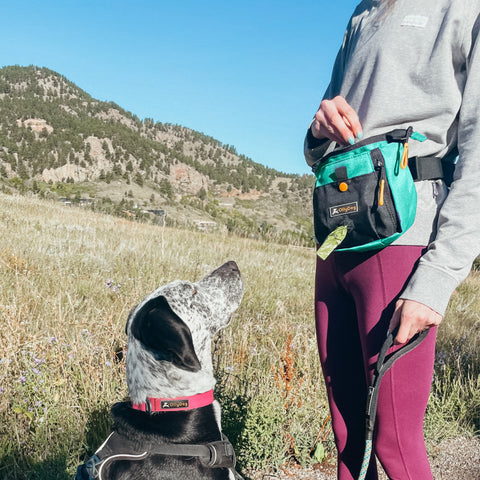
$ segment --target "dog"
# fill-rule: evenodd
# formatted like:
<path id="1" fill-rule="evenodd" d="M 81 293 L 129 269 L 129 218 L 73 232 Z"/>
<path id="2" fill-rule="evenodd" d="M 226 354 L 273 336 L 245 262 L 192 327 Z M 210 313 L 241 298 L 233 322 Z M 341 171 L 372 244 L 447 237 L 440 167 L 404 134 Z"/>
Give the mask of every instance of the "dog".
<path id="1" fill-rule="evenodd" d="M 126 361 L 126 371 L 130 402 L 116 403 L 111 410 L 114 422 L 113 432 L 89 460 L 78 467 L 75 480 L 184 480 L 233 480 L 242 478 L 235 470 L 235 455 L 231 444 L 221 431 L 219 403 L 213 398 L 214 379 L 211 349 L 213 335 L 228 325 L 243 296 L 243 285 L 240 272 L 235 262 L 229 261 L 197 282 L 175 281 L 159 288 L 149 295 L 129 313 L 126 326 L 128 345 Z"/>

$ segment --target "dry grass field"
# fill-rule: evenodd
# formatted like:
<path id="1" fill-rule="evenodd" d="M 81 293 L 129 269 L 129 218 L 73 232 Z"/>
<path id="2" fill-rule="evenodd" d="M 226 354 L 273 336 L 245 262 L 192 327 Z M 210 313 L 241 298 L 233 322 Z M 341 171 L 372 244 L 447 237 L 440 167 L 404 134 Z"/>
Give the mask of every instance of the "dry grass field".
<path id="1" fill-rule="evenodd" d="M 124 356 L 127 347 L 124 326 L 129 310 L 148 293 L 160 285 L 176 279 L 196 280 L 229 259 L 238 262 L 245 285 L 244 299 L 230 326 L 219 335 L 214 344 L 214 361 L 218 382 L 216 395 L 223 405 L 225 430 L 236 447 L 240 467 L 269 468 L 293 461 L 303 464 L 332 458 L 332 443 L 323 383 L 317 356 L 313 320 L 314 251 L 213 233 L 204 233 L 143 224 L 38 199 L 0 194 L 0 479 L 71 479 L 77 464 L 94 451 L 104 439 L 110 428 L 109 407 L 127 396 Z M 439 336 L 436 371 L 426 425 L 427 440 L 431 446 L 445 438 L 473 434 L 479 428 L 480 390 L 480 273 L 474 272 L 456 291 Z"/>

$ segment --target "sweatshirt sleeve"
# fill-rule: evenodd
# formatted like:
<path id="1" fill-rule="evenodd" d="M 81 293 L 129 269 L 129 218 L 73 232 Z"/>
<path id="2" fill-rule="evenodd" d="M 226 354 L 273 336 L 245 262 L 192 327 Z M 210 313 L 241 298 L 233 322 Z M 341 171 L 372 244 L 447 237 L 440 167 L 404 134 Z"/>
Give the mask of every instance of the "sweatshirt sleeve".
<path id="1" fill-rule="evenodd" d="M 479 7 L 472 2 L 464 2 L 473 6 L 466 10 L 465 15 L 470 27 L 465 29 L 464 43 L 467 77 L 463 92 L 462 103 L 458 117 L 458 160 L 456 166 L 454 179 L 448 196 L 439 213 L 437 235 L 420 261 L 413 275 L 402 294 L 401 298 L 414 300 L 424 304 L 443 315 L 454 290 L 468 276 L 473 262 L 480 252 L 480 76 L 480 20 Z"/>

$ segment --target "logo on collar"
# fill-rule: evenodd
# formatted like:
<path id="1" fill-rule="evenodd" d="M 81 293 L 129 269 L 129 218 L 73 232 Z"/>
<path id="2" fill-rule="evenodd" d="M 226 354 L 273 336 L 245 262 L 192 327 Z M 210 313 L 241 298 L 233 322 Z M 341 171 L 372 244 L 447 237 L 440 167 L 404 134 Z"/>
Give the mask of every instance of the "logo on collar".
<path id="1" fill-rule="evenodd" d="M 165 400 L 161 401 L 161 409 L 165 409 L 166 410 L 170 409 L 187 408 L 189 407 L 189 400 L 187 399 L 182 399 L 180 400 Z"/>

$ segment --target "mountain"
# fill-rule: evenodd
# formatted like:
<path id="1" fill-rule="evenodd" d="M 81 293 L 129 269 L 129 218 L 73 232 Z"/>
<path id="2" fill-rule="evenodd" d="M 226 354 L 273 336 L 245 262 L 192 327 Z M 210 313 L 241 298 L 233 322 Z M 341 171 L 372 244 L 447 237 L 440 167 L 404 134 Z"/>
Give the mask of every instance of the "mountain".
<path id="1" fill-rule="evenodd" d="M 261 165 L 238 153 L 232 145 L 225 145 L 209 136 L 182 126 L 155 122 L 148 118 L 142 120 L 114 103 L 96 100 L 63 76 L 46 68 L 11 66 L 0 69 L 0 189 L 5 192 L 33 193 L 40 196 L 78 204 L 111 213 L 180 226 L 221 229 L 247 236 L 269 238 L 283 242 L 311 245 L 313 234 L 311 204 L 313 176 L 289 175 Z"/>

